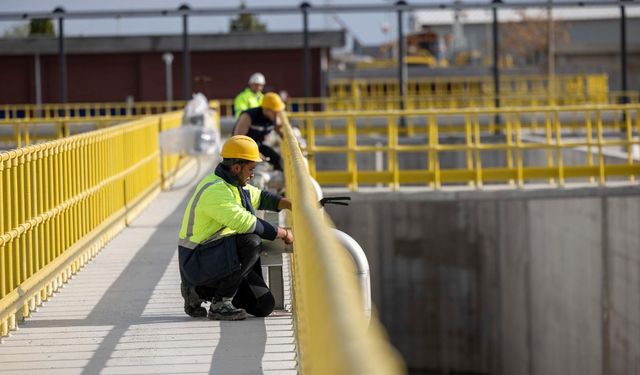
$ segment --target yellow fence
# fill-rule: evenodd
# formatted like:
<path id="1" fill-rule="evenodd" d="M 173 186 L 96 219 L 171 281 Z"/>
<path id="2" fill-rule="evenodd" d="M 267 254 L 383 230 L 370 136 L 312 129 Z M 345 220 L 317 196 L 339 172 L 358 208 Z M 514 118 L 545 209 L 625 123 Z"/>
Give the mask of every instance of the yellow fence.
<path id="1" fill-rule="evenodd" d="M 619 103 L 619 93 L 608 93 L 608 77 L 602 73 L 588 75 L 559 75 L 552 79 L 542 75 L 502 75 L 501 80 L 500 102 L 502 107 L 513 106 L 563 105 Z M 287 99 L 287 108 L 290 113 L 295 112 L 332 110 L 381 110 L 400 109 L 400 97 L 396 79 L 333 79 L 329 84 L 329 97 L 291 98 Z M 488 76 L 475 77 L 430 77 L 410 79 L 407 84 L 407 91 L 405 97 L 405 109 L 491 107 L 495 106 L 495 98 L 493 78 Z M 47 118 L 70 118 L 139 117 L 181 109 L 185 106 L 185 101 L 160 102 L 112 103 L 90 103 L 44 104 L 39 106 L 32 104 L 0 105 L 0 122 L 18 119 Z M 234 116 L 233 99 L 218 99 L 219 112 L 222 117 Z M 630 102 L 638 102 L 638 92 L 628 92 Z"/>
<path id="2" fill-rule="evenodd" d="M 474 93 L 441 93 L 430 95 L 408 95 L 402 100 L 400 96 L 392 94 L 376 96 L 334 97 L 290 98 L 287 102 L 287 112 L 292 113 L 326 111 L 365 111 L 398 110 L 402 107 L 400 102 L 404 102 L 404 109 L 448 109 L 471 108 L 490 108 L 495 107 L 495 96 L 491 93 L 486 94 Z M 613 93 L 595 97 L 583 93 L 570 95 L 558 92 L 554 94 L 548 93 L 534 93 L 524 94 L 516 93 L 500 95 L 500 107 L 527 106 L 575 105 L 584 104 L 616 104 L 621 103 L 622 93 Z M 234 113 L 232 99 L 220 100 L 222 116 L 230 116 Z M 627 94 L 629 103 L 639 103 L 638 93 L 632 92 Z"/>
<path id="3" fill-rule="evenodd" d="M 386 375 L 401 374 L 405 372 L 399 356 L 390 345 L 376 317 L 372 316 L 371 325 L 367 324 L 354 265 L 347 252 L 340 247 L 330 229 L 330 223 L 323 218 L 317 204 L 318 198 L 311 186 L 308 172 L 296 140 L 288 123 L 284 128 L 285 138 L 283 152 L 287 194 L 293 202 L 293 229 L 296 240 L 293 263 L 296 329 L 299 348 L 301 374 L 377 374 Z"/>
<path id="4" fill-rule="evenodd" d="M 0 119 L 0 149 L 9 149 L 18 148 L 65 137 L 90 131 L 102 129 L 141 117 L 136 115 L 122 116 L 109 116 L 81 117 L 44 117 Z M 219 130 L 220 120 L 220 105 L 219 101 L 211 100 L 208 107 L 213 110 L 214 118 Z M 176 116 L 162 118 L 172 123 L 167 125 L 161 124 L 161 131 L 180 125 L 181 117 Z M 19 106 L 14 106 L 16 111 Z M 169 108 L 161 106 L 157 108 Z"/>
<path id="5" fill-rule="evenodd" d="M 609 105 L 605 106 L 552 107 L 467 110 L 435 110 L 409 111 L 309 113 L 291 115 L 291 121 L 300 127 L 306 139 L 311 174 L 322 185 L 347 186 L 354 190 L 361 185 L 384 185 L 394 188 L 404 185 L 423 185 L 438 189 L 444 185 L 469 185 L 479 188 L 487 184 L 512 184 L 519 187 L 526 183 L 545 182 L 562 186 L 568 181 L 596 182 L 602 184 L 611 179 L 625 179 L 634 181 L 640 171 L 640 162 L 632 155 L 639 153 L 640 105 Z M 403 121 L 412 123 L 414 137 L 400 140 Z M 358 166 L 358 159 L 370 159 L 367 170 Z M 326 133 L 327 126 L 332 127 L 329 136 L 318 137 L 317 132 Z M 373 141 L 365 144 L 362 135 L 375 136 Z M 342 136 L 335 136 L 338 126 L 342 131 Z M 379 162 L 376 169 L 372 160 L 377 158 Z M 362 128 L 363 121 L 373 124 Z M 423 165 L 419 169 L 410 165 Z"/>
<path id="6" fill-rule="evenodd" d="M 180 125 L 181 112 L 160 116 L 152 116 L 120 125 L 58 140 L 0 153 L 0 203 L 2 207 L 0 220 L 0 335 L 7 335 L 9 330 L 15 329 L 17 321 L 28 316 L 33 309 L 51 296 L 53 292 L 92 257 L 144 207 L 159 191 L 161 180 L 158 140 L 158 130 Z M 167 156 L 163 162 L 167 173 L 176 166 L 174 156 Z"/>
<path id="7" fill-rule="evenodd" d="M 514 98 L 518 100 L 525 100 L 528 96 L 532 95 L 543 101 L 545 96 L 550 96 L 551 100 L 563 100 L 557 103 L 553 102 L 548 104 L 606 103 L 608 91 L 608 80 L 606 75 L 559 75 L 551 79 L 544 75 L 520 76 L 503 75 L 500 79 L 500 93 L 505 99 Z M 451 103 L 447 102 L 447 98 L 454 97 L 462 105 L 466 105 L 465 97 L 481 98 L 486 97 L 493 98 L 495 92 L 493 78 L 489 76 L 480 76 L 476 77 L 439 77 L 417 78 L 408 80 L 406 94 L 409 98 L 413 97 L 432 98 L 432 102 L 424 102 L 433 106 L 441 104 L 451 107 Z M 329 83 L 330 98 L 358 102 L 364 98 L 400 97 L 397 79 L 335 79 Z M 433 108 L 422 106 L 418 108 Z"/>
<path id="8" fill-rule="evenodd" d="M 614 91 L 609 94 L 609 103 L 614 104 L 626 104 L 624 103 L 640 104 L 640 91 Z"/>
<path id="9" fill-rule="evenodd" d="M 122 117 L 98 117 L 90 119 L 66 118 L 58 118 L 36 119 L 37 118 L 23 119 L 0 120 L 0 147 L 6 149 L 23 147 L 42 142 L 66 137 L 80 133 L 96 130 L 103 129 L 113 125 L 122 123 L 137 118 L 132 116 L 124 116 Z"/>
<path id="10" fill-rule="evenodd" d="M 135 103 L 117 102 L 95 103 L 50 103 L 38 105 L 34 104 L 10 104 L 0 105 L 0 120 L 40 118 L 78 118 L 127 117 L 139 117 L 168 112 L 183 109 L 185 105 L 185 101 L 173 101 L 171 102 L 161 101 L 155 102 L 141 102 Z"/>

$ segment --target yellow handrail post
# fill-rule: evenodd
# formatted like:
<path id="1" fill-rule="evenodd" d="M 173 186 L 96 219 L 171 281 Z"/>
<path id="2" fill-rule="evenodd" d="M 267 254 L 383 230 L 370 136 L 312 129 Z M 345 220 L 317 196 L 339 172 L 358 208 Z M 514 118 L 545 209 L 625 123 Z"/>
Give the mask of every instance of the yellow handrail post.
<path id="1" fill-rule="evenodd" d="M 553 112 L 554 126 L 555 132 L 557 165 L 558 169 L 558 181 L 560 187 L 564 186 L 564 169 L 562 151 L 561 128 L 558 112 L 559 111 L 555 110 Z"/>
<path id="2" fill-rule="evenodd" d="M 517 178 L 516 182 L 518 188 L 524 188 L 524 180 L 523 163 L 522 152 L 523 146 L 521 136 L 521 121 L 520 116 L 514 113 L 515 124 L 516 140 L 516 158 Z"/>
<path id="3" fill-rule="evenodd" d="M 348 150 L 347 159 L 347 169 L 349 173 L 350 179 L 349 188 L 353 191 L 357 190 L 358 186 L 358 170 L 356 153 L 357 143 L 357 135 L 355 127 L 355 120 L 353 116 L 347 116 L 347 146 Z"/>
<path id="4" fill-rule="evenodd" d="M 472 150 L 473 146 L 472 141 L 472 127 L 471 122 L 470 113 L 465 113 L 464 117 L 465 127 L 465 142 L 466 150 L 465 148 L 466 163 L 466 167 L 467 171 L 473 171 L 473 155 Z M 470 186 L 474 185 L 473 179 L 469 179 L 467 183 Z"/>
<path id="5" fill-rule="evenodd" d="M 24 122 L 24 141 L 26 146 L 29 146 L 30 144 L 30 131 L 29 126 L 30 126 L 29 122 Z"/>
<path id="6" fill-rule="evenodd" d="M 514 113 L 509 112 L 505 112 L 505 123 L 506 155 L 507 167 L 509 171 L 513 170 L 513 143 L 512 118 L 514 117 Z M 514 183 L 514 179 L 508 179 L 508 184 L 513 185 Z"/>
<path id="7" fill-rule="evenodd" d="M 14 125 L 14 137 L 16 148 L 20 148 L 22 146 L 21 141 L 21 133 L 20 124 L 17 119 L 16 122 Z"/>
<path id="8" fill-rule="evenodd" d="M 545 112 L 545 132 L 546 140 L 545 145 L 547 164 L 547 168 L 552 168 L 554 164 L 553 159 L 551 147 L 552 133 L 552 123 L 551 116 L 549 112 Z M 549 179 L 549 184 L 553 184 L 555 180 L 552 176 Z"/>
<path id="9" fill-rule="evenodd" d="M 592 168 L 593 164 L 593 151 L 592 153 L 593 134 L 591 118 L 591 112 L 587 111 L 585 113 L 586 142 L 587 144 L 587 151 L 586 155 L 587 161 L 587 165 Z M 590 183 L 594 183 L 595 179 L 593 175 L 589 178 Z"/>
<path id="10" fill-rule="evenodd" d="M 26 159 L 22 148 L 17 158 L 18 162 L 17 184 L 20 186 L 19 193 L 15 195 L 19 198 L 18 205 L 18 223 L 22 224 L 26 222 L 26 193 L 28 188 L 25 184 L 25 173 L 24 168 L 25 160 Z M 27 266 L 29 248 L 27 246 L 27 233 L 25 228 L 21 225 L 23 231 L 17 241 L 17 257 L 19 258 L 18 265 L 20 275 L 18 279 L 18 285 L 20 284 L 28 277 L 27 272 L 28 267 Z M 24 305 L 21 312 L 21 317 L 28 316 L 28 310 L 26 314 L 24 314 Z"/>
<path id="11" fill-rule="evenodd" d="M 314 122 L 313 118 L 309 117 L 305 121 L 306 127 L 305 131 L 307 140 L 307 157 L 309 168 L 309 172 L 312 177 L 316 179 L 316 157 L 315 150 L 316 146 L 315 141 L 315 129 Z"/>
<path id="12" fill-rule="evenodd" d="M 428 116 L 428 121 L 429 131 L 428 135 L 429 151 L 429 169 L 433 176 L 433 185 L 432 185 L 435 189 L 439 189 L 441 187 L 438 150 L 438 146 L 439 142 L 438 138 L 437 121 L 436 116 L 432 114 Z"/>
<path id="13" fill-rule="evenodd" d="M 606 180 L 605 175 L 605 168 L 603 150 L 603 138 L 602 129 L 603 131 L 601 111 L 598 109 L 596 112 L 596 128 L 597 134 L 598 156 L 599 178 L 599 184 L 604 185 Z"/>
<path id="14" fill-rule="evenodd" d="M 475 140 L 474 144 L 475 154 L 475 169 L 476 187 L 480 190 L 483 186 L 482 164 L 481 157 L 481 139 L 480 126 L 479 115 L 476 111 L 474 114 L 474 130 Z"/>
<path id="15" fill-rule="evenodd" d="M 626 108 L 623 110 L 625 122 L 626 130 L 626 138 L 627 146 L 626 144 L 627 156 L 627 163 L 631 168 L 634 164 L 633 159 L 633 132 L 630 114 L 632 113 Z M 635 175 L 631 174 L 630 173 L 629 178 L 630 181 L 635 181 Z"/>
<path id="16" fill-rule="evenodd" d="M 387 138 L 388 143 L 387 168 L 392 174 L 392 180 L 389 184 L 390 188 L 395 191 L 399 188 L 400 170 L 398 163 L 398 117 L 394 115 L 387 116 L 387 127 L 388 131 Z"/>
<path id="17" fill-rule="evenodd" d="M 20 208 L 18 192 L 18 178 L 19 170 L 18 172 L 19 163 L 17 151 L 16 150 L 12 161 L 11 172 L 11 188 L 13 192 L 12 197 L 13 199 L 11 207 L 12 211 L 12 228 L 10 229 L 16 230 L 20 223 Z M 10 289 L 13 290 L 15 286 L 19 285 L 21 277 L 20 272 L 20 266 L 19 245 L 15 238 L 10 242 L 11 246 L 11 250 L 13 258 L 13 282 Z"/>

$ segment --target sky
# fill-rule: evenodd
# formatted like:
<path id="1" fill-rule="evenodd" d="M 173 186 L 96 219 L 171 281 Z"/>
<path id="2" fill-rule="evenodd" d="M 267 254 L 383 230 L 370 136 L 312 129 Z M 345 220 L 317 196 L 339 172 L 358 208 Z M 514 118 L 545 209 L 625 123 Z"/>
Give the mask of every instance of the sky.
<path id="1" fill-rule="evenodd" d="M 185 2 L 193 8 L 203 7 L 207 8 L 239 6 L 241 0 L 111 0 L 107 1 L 85 0 L 0 0 L 0 13 L 40 11 L 49 12 L 61 5 L 66 11 L 99 10 L 156 9 L 175 9 Z M 169 18 L 137 18 L 90 20 L 65 20 L 65 34 L 72 36 L 178 34 L 182 32 L 181 19 L 177 17 Z M 362 44 L 369 45 L 378 44 L 397 39 L 397 15 L 392 12 L 359 14 L 349 13 L 339 15 L 341 20 L 348 28 L 348 40 L 355 36 Z M 190 17 L 189 28 L 191 33 L 223 33 L 229 30 L 229 16 L 221 17 Z M 265 15 L 258 18 L 266 23 L 268 31 L 300 31 L 302 27 L 302 17 L 298 15 Z M 342 28 L 330 15 L 312 14 L 310 18 L 310 30 L 337 30 Z M 393 4 L 396 0 L 306 0 L 313 5 L 342 5 Z M 303 0 L 245 0 L 247 7 L 284 6 L 298 6 Z M 412 4 L 452 3 L 454 0 L 408 0 Z M 6 30 L 23 22 L 0 22 L 0 36 Z M 437 12 L 431 12 L 431 23 Z M 529 0 L 504 0 L 510 2 L 527 1 Z M 475 0 L 480 3 L 490 0 Z M 474 0 L 462 0 L 467 3 Z M 552 0 L 557 3 L 563 0 Z"/>
<path id="2" fill-rule="evenodd" d="M 240 5 L 240 0 L 115 0 L 103 1 L 71 0 L 0 0 L 0 12 L 51 11 L 60 5 L 67 11 L 177 8 L 185 2 L 193 8 L 202 7 L 210 8 Z M 175 34 L 183 32 L 180 18 L 157 18 L 86 20 L 65 20 L 65 34 L 72 36 L 163 34 Z M 386 13 L 348 14 L 340 16 L 342 20 L 363 44 L 376 44 L 396 38 L 396 14 L 391 12 Z M 191 33 L 220 33 L 227 32 L 229 27 L 229 17 L 192 17 L 189 22 L 189 28 Z M 259 16 L 260 21 L 266 22 L 268 31 L 299 31 L 302 27 L 302 17 L 297 15 Z M 337 30 L 342 28 L 329 16 L 321 15 L 310 15 L 310 30 Z M 382 0 L 306 0 L 313 5 L 366 4 L 390 4 L 395 1 Z M 247 7 L 282 6 L 297 6 L 303 1 L 281 0 L 245 0 Z M 24 22 L 0 22 L 0 35 L 9 28 Z M 388 32 L 383 32 L 383 24 L 388 25 Z"/>

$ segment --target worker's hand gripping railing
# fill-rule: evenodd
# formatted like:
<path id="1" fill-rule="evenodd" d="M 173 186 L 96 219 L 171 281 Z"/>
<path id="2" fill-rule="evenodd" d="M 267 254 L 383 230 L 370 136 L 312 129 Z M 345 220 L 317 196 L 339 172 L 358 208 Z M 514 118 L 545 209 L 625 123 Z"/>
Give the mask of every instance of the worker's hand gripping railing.
<path id="1" fill-rule="evenodd" d="M 282 151 L 284 161 L 287 196 L 293 201 L 292 225 L 296 240 L 293 258 L 294 307 L 301 373 L 309 374 L 400 374 L 405 372 L 401 359 L 392 347 L 375 316 L 367 323 L 352 260 L 340 246 L 333 232 L 331 222 L 318 211 L 318 198 L 312 187 L 306 164 L 285 114 L 282 114 L 284 139 Z"/>

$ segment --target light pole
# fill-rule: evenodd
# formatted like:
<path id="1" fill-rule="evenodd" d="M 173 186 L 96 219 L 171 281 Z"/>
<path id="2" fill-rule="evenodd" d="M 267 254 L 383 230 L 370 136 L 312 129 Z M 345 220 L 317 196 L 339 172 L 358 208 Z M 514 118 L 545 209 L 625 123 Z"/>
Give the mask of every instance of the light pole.
<path id="1" fill-rule="evenodd" d="M 305 98 L 309 98 L 311 95 L 310 68 L 310 58 L 309 35 L 309 24 L 308 19 L 310 4 L 304 1 L 300 6 L 302 12 L 303 18 L 303 90 Z M 304 111 L 308 110 L 306 102 L 304 106 Z"/>
<path id="2" fill-rule="evenodd" d="M 403 11 L 402 7 L 407 5 L 406 1 L 400 0 L 395 3 L 397 8 L 398 36 L 398 84 L 400 100 L 400 110 L 405 111 L 406 86 L 408 77 L 407 68 L 405 62 L 405 39 L 403 31 Z M 400 127 L 404 128 L 406 124 L 406 120 L 403 115 L 399 120 Z"/>
<path id="3" fill-rule="evenodd" d="M 64 18 L 62 15 L 64 15 L 65 11 L 62 7 L 58 7 L 54 9 L 53 13 L 61 15 L 58 19 L 58 51 L 59 87 L 58 103 L 67 103 L 67 91 L 66 82 L 67 84 L 66 69 L 65 49 L 64 40 Z"/>
<path id="4" fill-rule="evenodd" d="M 493 23 L 492 24 L 493 46 L 493 64 L 494 96 L 494 105 L 497 111 L 500 107 L 500 83 L 499 60 L 499 33 L 498 16 L 497 7 L 502 4 L 502 0 L 492 0 L 492 4 L 494 4 L 492 8 Z M 495 117 L 495 124 L 496 126 L 500 125 L 501 120 L 499 112 L 496 112 Z"/>
<path id="5" fill-rule="evenodd" d="M 169 52 L 165 52 L 162 56 L 162 59 L 165 65 L 165 71 L 166 93 L 166 101 L 168 102 L 168 106 L 170 106 L 173 99 L 173 93 L 172 70 L 172 63 L 174 58 L 173 54 Z"/>
<path id="6" fill-rule="evenodd" d="M 548 45 L 547 54 L 547 69 L 548 87 L 550 99 L 549 103 L 556 104 L 555 60 L 555 40 L 554 31 L 555 27 L 553 19 L 553 0 L 548 0 L 547 19 L 547 41 Z"/>
<path id="7" fill-rule="evenodd" d="M 622 104 L 627 104 L 628 102 L 627 92 L 628 88 L 627 81 L 627 55 L 628 57 L 627 45 L 626 15 L 625 5 L 626 0 L 620 4 L 621 17 L 620 20 L 620 25 L 621 61 L 621 87 L 623 94 L 621 100 Z"/>
<path id="8" fill-rule="evenodd" d="M 182 15 L 183 27 L 182 41 L 183 47 L 183 95 L 185 102 L 189 101 L 191 97 L 191 83 L 190 60 L 189 33 L 188 32 L 188 16 L 187 12 L 191 9 L 187 4 L 184 4 L 179 7 L 179 11 L 185 11 Z"/>

